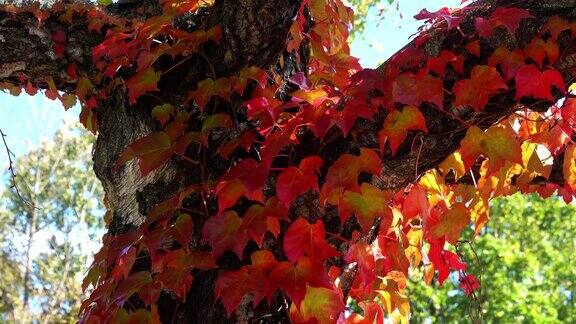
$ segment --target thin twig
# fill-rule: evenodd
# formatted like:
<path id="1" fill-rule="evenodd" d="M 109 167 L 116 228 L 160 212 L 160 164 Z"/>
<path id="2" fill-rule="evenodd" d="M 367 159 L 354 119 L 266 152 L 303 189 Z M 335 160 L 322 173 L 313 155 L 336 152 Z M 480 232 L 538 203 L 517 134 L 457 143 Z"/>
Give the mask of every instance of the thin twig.
<path id="1" fill-rule="evenodd" d="M 13 160 L 11 159 L 16 157 L 15 155 L 9 147 L 6 140 L 7 135 L 4 133 L 2 129 L 0 129 L 0 134 L 2 138 L 7 155 L 9 163 L 9 165 L 8 169 L 11 174 L 12 183 L 10 187 L 14 189 L 16 194 L 25 204 L 30 205 L 29 201 L 24 198 L 21 194 L 18 188 L 16 181 L 16 174 Z"/>

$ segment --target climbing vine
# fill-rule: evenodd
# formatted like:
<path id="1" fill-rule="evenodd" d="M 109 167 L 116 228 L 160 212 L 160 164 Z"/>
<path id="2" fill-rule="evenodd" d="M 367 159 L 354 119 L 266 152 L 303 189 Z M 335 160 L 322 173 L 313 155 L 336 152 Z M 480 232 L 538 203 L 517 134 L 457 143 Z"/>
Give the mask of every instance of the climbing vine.
<path id="1" fill-rule="evenodd" d="M 473 226 L 477 235 L 489 219 L 488 205 L 491 198 L 518 192 L 536 192 L 545 197 L 556 193 L 571 202 L 576 186 L 576 171 L 574 134 L 576 102 L 568 90 L 572 81 L 570 72 L 561 69 L 574 46 L 575 23 L 559 14 L 541 18 L 527 5 L 493 7 L 481 2 L 459 9 L 423 10 L 417 17 L 426 24 L 412 42 L 376 70 L 362 68 L 351 54 L 347 40 L 354 20 L 353 12 L 339 0 L 304 0 L 294 17 L 278 60 L 270 67 L 246 66 L 231 74 L 221 70 L 208 53 L 223 42 L 224 28 L 195 21 L 214 5 L 210 0 L 164 0 L 160 15 L 142 9 L 136 17 L 109 16 L 104 7 L 59 3 L 50 8 L 4 6 L 3 10 L 11 15 L 34 14 L 39 26 L 54 18 L 65 24 L 86 19 L 90 32 L 104 37 L 92 50 L 93 71 L 88 72 L 71 63 L 66 68 L 58 85 L 50 76 L 44 80 L 28 80 L 23 73 L 16 83 L 1 83 L 13 95 L 23 90 L 32 95 L 41 87 L 48 98 L 61 100 L 66 109 L 80 101 L 82 123 L 95 134 L 100 130 L 99 105 L 121 87 L 130 103 L 153 102 L 150 113 L 158 129 L 128 145 L 118 156 L 114 171 L 136 162 L 143 178 L 178 160 L 198 170 L 195 181 L 152 208 L 141 224 L 124 232 L 107 234 L 83 285 L 95 288 L 82 307 L 82 322 L 159 322 L 158 298 L 167 290 L 183 303 L 196 277 L 217 268 L 214 295 L 231 317 L 248 299 L 253 307 L 279 299 L 294 323 L 367 323 L 382 322 L 385 315 L 397 321 L 407 321 L 411 310 L 405 290 L 410 269 L 423 268 L 425 282 L 442 284 L 452 271 L 458 274 L 463 292 L 472 296 L 480 285 L 474 274 L 466 272 L 466 262 L 456 252 L 463 228 Z M 166 95 L 159 86 L 193 60 L 203 66 L 203 77 L 189 83 L 185 96 Z M 420 163 L 431 144 L 450 138 L 458 144 L 433 165 Z M 54 57 L 67 56 L 68 34 L 59 28 L 52 36 Z M 389 178 L 386 170 L 403 166 L 409 176 L 399 180 Z M 344 312 L 350 299 L 359 305 L 361 312 Z M 410 157 L 399 166 L 390 163 L 400 155 Z M 223 267 L 222 259 L 236 259 L 235 267 Z M 516 38 L 521 30 L 530 30 L 530 37 Z M 237 53 L 227 52 L 224 57 L 232 61 Z M 286 73 L 288 64 L 297 67 Z"/>

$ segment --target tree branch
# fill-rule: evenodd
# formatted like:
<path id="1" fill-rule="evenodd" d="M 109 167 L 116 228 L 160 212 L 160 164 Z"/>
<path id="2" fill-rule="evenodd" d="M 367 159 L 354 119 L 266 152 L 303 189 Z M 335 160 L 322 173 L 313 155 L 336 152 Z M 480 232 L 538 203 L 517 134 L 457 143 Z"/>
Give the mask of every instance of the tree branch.
<path id="1" fill-rule="evenodd" d="M 426 119 L 427 133 L 420 133 L 407 138 L 397 154 L 393 156 L 388 148 L 383 158 L 384 166 L 379 179 L 375 181 L 380 188 L 393 189 L 402 188 L 430 169 L 434 168 L 457 149 L 468 128 L 473 125 L 486 129 L 516 111 L 527 108 L 536 108 L 535 104 L 543 104 L 547 109 L 553 102 L 536 103 L 527 101 L 518 105 L 511 90 L 494 97 L 483 111 L 475 114 L 473 110 L 453 107 L 453 96 L 447 93 L 443 112 L 429 105 L 424 105 L 421 110 Z M 496 6 L 512 5 L 515 7 L 528 9 L 537 18 L 524 21 L 514 38 L 505 33 L 501 33 L 482 43 L 483 49 L 489 48 L 493 49 L 503 46 L 510 48 L 522 48 L 533 39 L 550 16 L 559 15 L 570 20 L 576 20 L 576 6 L 573 1 L 509 1 L 479 1 L 470 5 L 479 8 L 470 11 L 461 24 L 462 32 L 454 30 L 447 32 L 433 27 L 430 32 L 431 38 L 424 47 L 424 55 L 428 57 L 437 56 L 442 49 L 460 52 L 467 42 L 464 36 L 473 32 L 473 22 L 475 17 L 487 15 Z M 562 56 L 555 65 L 562 73 L 566 80 L 574 80 L 576 48 L 573 43 L 559 44 Z M 417 71 L 398 64 L 397 59 L 402 53 L 418 49 L 413 40 L 412 42 L 377 69 L 382 72 L 389 66 L 394 66 L 404 71 Z M 422 150 L 411 148 L 416 135 L 423 142 L 417 146 Z M 480 57 L 469 66 L 487 63 L 487 57 Z M 457 76 L 447 74 L 445 82 L 452 83 L 458 80 Z M 376 122 L 381 123 L 383 117 Z M 415 177 L 415 169 L 419 173 Z"/>

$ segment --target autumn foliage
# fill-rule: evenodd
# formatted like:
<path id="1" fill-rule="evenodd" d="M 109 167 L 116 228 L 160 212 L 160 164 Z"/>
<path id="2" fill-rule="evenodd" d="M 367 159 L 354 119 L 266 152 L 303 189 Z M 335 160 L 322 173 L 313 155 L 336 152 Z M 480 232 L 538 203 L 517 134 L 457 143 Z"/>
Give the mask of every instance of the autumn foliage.
<path id="1" fill-rule="evenodd" d="M 23 78 L 18 86 L 3 84 L 15 94 L 22 88 L 33 94 L 41 85 L 49 98 L 60 99 L 67 108 L 78 99 L 82 105 L 81 122 L 96 134 L 99 128 L 98 103 L 120 86 L 133 105 L 144 99 L 158 101 L 150 112 L 159 129 L 127 146 L 117 159 L 116 170 L 137 160 L 143 178 L 177 159 L 205 170 L 214 158 L 227 166 L 218 178 L 201 171 L 201 179 L 154 207 L 140 226 L 124 233 L 107 234 L 83 285 L 96 288 L 82 307 L 82 323 L 160 321 L 157 299 L 166 290 L 184 302 L 197 275 L 218 269 L 213 295 L 231 317 L 248 300 L 253 307 L 281 298 L 288 306 L 286 310 L 293 323 L 381 323 L 386 316 L 402 322 L 409 317 L 409 304 L 405 289 L 410 269 L 423 268 L 425 282 L 442 284 L 452 271 L 458 273 L 463 291 L 472 296 L 482 283 L 466 270 L 466 262 L 455 251 L 462 229 L 472 225 L 478 234 L 489 218 L 488 205 L 491 198 L 518 192 L 537 192 L 546 197 L 556 192 L 571 202 L 576 186 L 576 146 L 572 141 L 575 123 L 576 103 L 567 90 L 571 82 L 557 64 L 573 41 L 576 25 L 560 16 L 538 17 L 525 6 L 493 7 L 479 3 L 459 10 L 444 8 L 437 12 L 422 11 L 417 17 L 428 23 L 414 41 L 377 70 L 363 69 L 351 55 L 347 42 L 354 13 L 339 0 L 304 0 L 286 38 L 284 52 L 307 62 L 307 68 L 287 77 L 274 68 L 249 66 L 232 75 L 216 75 L 213 62 L 203 53 L 205 46 L 219 46 L 223 32 L 219 26 L 189 31 L 176 27 L 173 20 L 211 6 L 211 1 L 165 0 L 162 15 L 124 20 L 107 14 L 103 8 L 57 4 L 49 12 L 34 8 L 4 8 L 14 14 L 32 11 L 41 25 L 49 14 L 65 22 L 88 16 L 89 30 L 106 36 L 91 52 L 98 74 L 81 74 L 73 64 L 64 72 L 76 85 L 74 93 L 60 93 L 51 78 L 38 86 Z M 209 66 L 207 75 L 188 91 L 186 97 L 170 101 L 157 92 L 159 83 L 176 67 L 193 56 Z M 433 165 L 418 165 L 425 136 L 444 137 L 459 132 L 458 145 L 452 155 Z M 387 163 L 400 154 L 414 155 L 411 183 L 397 187 L 385 185 Z M 495 38 L 512 38 L 536 19 L 545 19 L 535 34 L 520 47 L 493 46 Z M 440 32 L 458 39 L 458 45 L 430 53 L 428 47 Z M 55 55 L 62 55 L 68 39 L 62 30 L 53 35 Z M 344 315 L 347 300 L 355 300 L 364 312 Z M 439 133 L 433 116 L 444 115 L 452 123 Z M 316 213 L 300 214 L 300 205 L 315 204 Z M 235 268 L 221 268 L 224 257 L 237 260 Z M 139 258 L 148 260 L 146 267 L 133 267 Z M 200 235 L 202 242 L 192 241 L 195 233 Z M 342 154 L 332 155 L 331 149 L 339 149 Z M 301 57 L 305 48 L 309 57 Z"/>

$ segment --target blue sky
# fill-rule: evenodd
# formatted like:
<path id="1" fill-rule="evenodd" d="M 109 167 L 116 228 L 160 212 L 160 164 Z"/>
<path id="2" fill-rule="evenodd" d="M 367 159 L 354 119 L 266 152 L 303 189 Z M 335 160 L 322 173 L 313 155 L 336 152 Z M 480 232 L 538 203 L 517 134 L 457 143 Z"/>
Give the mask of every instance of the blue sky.
<path id="1" fill-rule="evenodd" d="M 384 0 L 379 8 L 388 8 L 382 16 L 377 15 L 378 8 L 374 8 L 370 13 L 364 35 L 357 37 L 352 45 L 352 54 L 360 59 L 363 67 L 375 67 L 406 44 L 410 36 L 416 32 L 421 23 L 411 18 L 424 7 L 431 11 L 445 6 L 454 7 L 459 5 L 460 0 L 401 0 L 390 5 Z M 79 112 L 79 106 L 65 112 L 59 101 L 52 101 L 41 95 L 31 97 L 25 94 L 16 97 L 0 92 L 0 128 L 8 135 L 7 140 L 10 149 L 18 156 L 38 146 L 39 141 L 49 140 L 58 128 L 62 126 L 65 120 L 78 120 Z M 3 145 L 0 148 L 0 169 L 5 170 L 9 164 Z"/>

